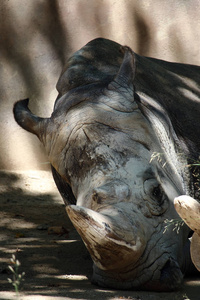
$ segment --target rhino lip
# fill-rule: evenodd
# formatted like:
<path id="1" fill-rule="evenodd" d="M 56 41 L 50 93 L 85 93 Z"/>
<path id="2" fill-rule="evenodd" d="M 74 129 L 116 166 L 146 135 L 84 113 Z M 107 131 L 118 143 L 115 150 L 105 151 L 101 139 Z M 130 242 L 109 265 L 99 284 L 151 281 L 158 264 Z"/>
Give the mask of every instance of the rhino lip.
<path id="1" fill-rule="evenodd" d="M 183 281 L 183 275 L 178 264 L 174 259 L 170 257 L 166 262 L 160 271 L 157 271 L 160 273 L 160 277 L 156 278 L 149 278 L 149 280 L 145 282 L 141 282 L 139 274 L 135 277 L 130 277 L 129 280 L 119 280 L 119 277 L 117 276 L 112 277 L 111 273 L 106 274 L 104 271 L 99 269 L 95 266 L 93 275 L 92 279 L 92 283 L 102 287 L 126 290 L 150 291 L 159 292 L 169 292 L 179 290 Z M 150 274 L 151 272 L 154 276 L 154 272 L 149 271 Z"/>
<path id="2" fill-rule="evenodd" d="M 150 281 L 144 284 L 143 288 L 141 289 L 147 290 L 151 290 L 161 292 L 166 292 L 179 290 L 183 281 L 183 274 L 178 264 L 174 259 L 170 257 L 165 264 L 161 270 L 160 277 L 160 279 L 156 281 Z"/>

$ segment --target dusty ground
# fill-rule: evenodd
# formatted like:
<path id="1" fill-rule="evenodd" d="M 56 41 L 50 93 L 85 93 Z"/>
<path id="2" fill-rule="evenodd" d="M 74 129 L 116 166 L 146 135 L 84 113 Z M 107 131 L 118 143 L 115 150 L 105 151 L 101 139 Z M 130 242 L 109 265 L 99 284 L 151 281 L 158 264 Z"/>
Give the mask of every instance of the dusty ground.
<path id="1" fill-rule="evenodd" d="M 123 299 L 152 300 L 162 299 L 177 300 L 189 299 L 194 300 L 200 299 L 200 279 L 194 278 L 185 280 L 182 290 L 176 293 L 162 293 L 142 292 L 111 290 L 99 288 L 91 284 L 89 279 L 91 275 L 92 267 L 92 263 L 86 249 L 67 217 L 62 200 L 56 189 L 50 173 L 43 171 L 38 172 L 34 171 L 24 172 L 8 172 L 0 171 L 0 178 L 0 289 L 0 299 L 17 299 L 12 284 L 8 283 L 7 278 L 12 278 L 12 275 L 8 268 L 12 254 L 15 254 L 21 263 L 19 273 L 25 272 L 25 279 L 20 289 L 20 299 L 48 300 L 81 299 L 94 299 L 98 300 L 102 299 L 111 300 Z M 51 227 L 65 228 L 58 235 Z"/>

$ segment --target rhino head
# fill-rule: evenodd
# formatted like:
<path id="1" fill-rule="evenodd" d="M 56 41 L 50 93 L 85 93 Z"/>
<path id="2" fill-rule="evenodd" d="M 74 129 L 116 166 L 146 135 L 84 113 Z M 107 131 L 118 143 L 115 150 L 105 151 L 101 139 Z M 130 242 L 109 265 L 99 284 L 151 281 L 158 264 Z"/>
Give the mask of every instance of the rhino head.
<path id="1" fill-rule="evenodd" d="M 189 145 L 184 142 L 181 133 L 174 128 L 175 121 L 169 116 L 171 101 L 168 108 L 158 101 L 160 95 L 168 95 L 161 90 L 169 87 L 168 83 L 175 84 L 180 79 L 172 78 L 172 70 L 166 71 L 165 63 L 141 57 L 128 48 L 107 40 L 97 39 L 84 47 L 72 56 L 57 85 L 59 92 L 51 118 L 41 118 L 32 114 L 28 108 L 28 100 L 18 101 L 14 107 L 14 116 L 19 125 L 37 136 L 43 144 L 47 153 L 52 167 L 54 179 L 65 202 L 68 215 L 84 242 L 94 262 L 93 275 L 93 282 L 101 286 L 124 289 L 139 289 L 161 291 L 167 291 L 179 288 L 183 277 L 183 269 L 185 264 L 183 250 L 188 238 L 189 229 L 185 224 L 177 235 L 172 225 L 164 234 L 165 220 L 180 219 L 174 207 L 173 201 L 175 197 L 190 193 L 191 177 L 187 168 L 187 158 L 190 153 Z M 174 67 L 169 64 L 169 69 Z M 172 93 L 170 88 L 168 93 Z"/>

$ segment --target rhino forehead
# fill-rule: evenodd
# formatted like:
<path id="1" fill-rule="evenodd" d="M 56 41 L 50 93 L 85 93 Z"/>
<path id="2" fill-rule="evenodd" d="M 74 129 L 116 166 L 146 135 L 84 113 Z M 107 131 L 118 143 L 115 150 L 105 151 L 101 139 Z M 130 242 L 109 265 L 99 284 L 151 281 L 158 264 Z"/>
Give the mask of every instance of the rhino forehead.
<path id="1" fill-rule="evenodd" d="M 152 148 L 152 144 L 156 139 L 156 137 L 152 135 L 148 121 L 143 116 L 139 110 L 135 110 L 130 113 L 116 111 L 104 104 L 100 103 L 91 105 L 91 103 L 81 103 L 66 113 L 62 112 L 62 114 L 53 119 L 54 126 L 45 143 L 48 154 L 51 162 L 58 171 L 58 167 L 66 168 L 66 164 L 76 165 L 76 170 L 88 164 L 87 170 L 97 162 L 97 166 L 104 159 L 108 160 L 115 156 L 116 149 L 118 149 L 118 153 L 122 153 L 123 155 L 138 155 L 138 150 L 135 150 L 136 153 L 134 154 L 134 148 L 133 143 L 136 141 L 141 144 L 142 144 L 148 149 Z M 96 151 L 101 148 L 102 153 Z M 64 169 L 61 173 L 65 172 Z"/>
<path id="2" fill-rule="evenodd" d="M 78 105 L 74 108 L 67 112 L 63 119 L 63 115 L 55 120 L 55 123 L 57 123 L 57 130 L 52 133 L 56 136 L 58 132 L 64 143 L 70 134 L 70 142 L 77 139 L 80 132 L 84 132 L 88 139 L 93 141 L 106 140 L 106 144 L 109 141 L 113 134 L 117 134 L 122 133 L 129 135 L 130 139 L 136 140 L 142 143 L 146 140 L 149 145 L 153 137 L 153 134 L 149 123 L 145 117 L 144 117 L 139 109 L 137 109 L 131 112 L 123 112 L 117 111 L 108 106 L 103 103 L 95 103 L 87 102 L 86 104 L 82 103 Z M 106 138 L 107 134 L 111 134 L 107 140 Z M 115 139 L 120 137 L 115 137 Z"/>
<path id="3" fill-rule="evenodd" d="M 101 169 L 105 171 L 113 171 L 124 165 L 130 157 L 136 157 L 145 156 L 141 151 L 141 144 L 132 140 L 128 134 L 110 129 L 103 125 L 96 125 L 92 124 L 90 125 L 84 126 L 76 132 L 74 136 L 70 138 L 70 143 L 72 146 L 67 150 L 66 155 L 66 167 L 69 174 L 76 174 L 77 177 L 82 177 L 86 173 L 93 170 Z M 101 136 L 98 134 L 100 129 Z M 148 155 L 149 159 L 150 161 L 150 155 Z"/>

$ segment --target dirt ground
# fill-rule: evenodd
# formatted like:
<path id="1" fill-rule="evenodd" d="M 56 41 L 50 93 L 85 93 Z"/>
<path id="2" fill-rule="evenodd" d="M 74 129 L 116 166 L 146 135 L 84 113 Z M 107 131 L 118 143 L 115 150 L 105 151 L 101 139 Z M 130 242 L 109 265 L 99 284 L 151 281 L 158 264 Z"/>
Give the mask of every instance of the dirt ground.
<path id="1" fill-rule="evenodd" d="M 8 267 L 12 254 L 15 254 L 21 265 L 19 269 L 19 273 L 25 272 L 25 276 L 20 289 L 20 299 L 27 300 L 32 299 L 37 300 L 92 299 L 98 300 L 102 299 L 111 300 L 125 299 L 140 300 L 156 300 L 160 299 L 169 300 L 182 300 L 187 299 L 196 300 L 200 300 L 200 278 L 187 278 L 184 283 L 181 291 L 170 293 L 161 293 L 130 291 L 112 290 L 100 288 L 91 284 L 90 280 L 92 269 L 92 263 L 86 249 L 75 230 L 68 219 L 62 199 L 58 193 L 50 173 L 46 171 L 39 171 L 17 172 L 0 171 L 0 284 L 0 299 L 17 299 L 13 286 L 7 279 L 12 278 L 12 274 Z"/>

